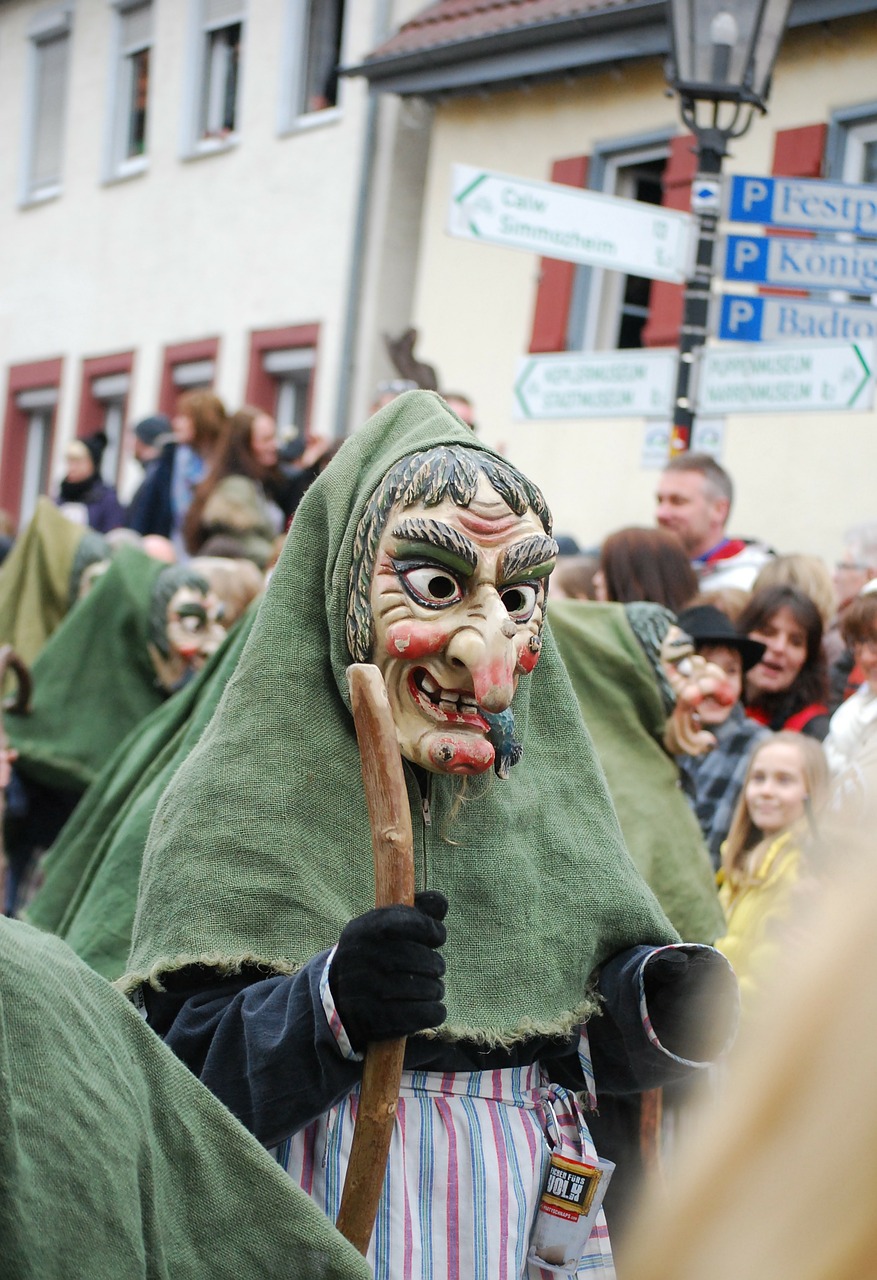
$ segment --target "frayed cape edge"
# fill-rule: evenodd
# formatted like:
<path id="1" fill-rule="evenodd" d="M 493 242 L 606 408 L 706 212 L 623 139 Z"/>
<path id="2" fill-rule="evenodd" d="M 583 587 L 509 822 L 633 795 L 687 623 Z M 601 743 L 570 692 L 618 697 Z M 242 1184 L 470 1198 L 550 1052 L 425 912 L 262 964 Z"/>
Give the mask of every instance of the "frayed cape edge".
<path id="1" fill-rule="evenodd" d="M 575 1009 L 558 1014 L 555 1018 L 543 1021 L 525 1018 L 511 1029 L 474 1027 L 463 1024 L 450 1023 L 418 1033 L 423 1038 L 452 1042 L 461 1041 L 475 1044 L 484 1049 L 509 1049 L 520 1042 L 532 1039 L 566 1039 L 590 1017 L 600 1012 L 600 1002 L 596 991 L 590 991 Z M 112 984 L 129 998 L 141 985 L 148 984 L 157 991 L 165 991 L 160 978 L 166 975 L 193 966 L 211 968 L 224 977 L 239 974 L 244 967 L 264 968 L 265 976 L 294 974 L 303 966 L 281 959 L 269 960 L 250 952 L 233 958 L 217 954 L 196 954 L 182 953 L 172 958 L 158 961 L 145 971 L 128 973 Z"/>

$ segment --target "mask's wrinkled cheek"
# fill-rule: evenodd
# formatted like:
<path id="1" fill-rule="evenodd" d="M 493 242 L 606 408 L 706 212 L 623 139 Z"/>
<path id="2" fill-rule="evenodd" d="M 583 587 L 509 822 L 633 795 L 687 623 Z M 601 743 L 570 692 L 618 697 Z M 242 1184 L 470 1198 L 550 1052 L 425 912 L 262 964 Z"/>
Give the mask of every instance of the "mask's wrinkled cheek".
<path id="1" fill-rule="evenodd" d="M 388 657 L 414 661 L 439 653 L 448 646 L 451 631 L 439 622 L 419 622 L 412 619 L 392 625 L 387 629 L 385 643 Z"/>
<path id="2" fill-rule="evenodd" d="M 535 668 L 541 655 L 542 641 L 538 635 L 531 635 L 523 644 L 519 650 L 516 669 L 521 674 L 529 675 Z"/>

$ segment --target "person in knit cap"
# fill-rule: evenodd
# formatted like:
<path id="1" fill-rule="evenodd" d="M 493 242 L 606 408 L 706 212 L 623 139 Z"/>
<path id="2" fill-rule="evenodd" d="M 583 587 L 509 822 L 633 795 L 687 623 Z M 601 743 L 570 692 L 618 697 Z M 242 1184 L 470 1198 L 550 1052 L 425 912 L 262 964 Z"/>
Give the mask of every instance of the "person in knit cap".
<path id="1" fill-rule="evenodd" d="M 76 519 L 102 534 L 125 524 L 125 513 L 114 487 L 105 483 L 100 474 L 101 459 L 108 443 L 105 433 L 98 432 L 86 437 L 72 440 L 65 450 L 66 471 L 59 488 L 57 503 L 71 519 Z"/>
<path id="2" fill-rule="evenodd" d="M 736 985 L 727 963 L 711 947 L 682 944 L 627 853 L 602 772 L 545 618 L 547 583 L 556 555 L 550 515 L 539 489 L 471 433 L 434 392 L 414 391 L 397 397 L 348 440 L 302 502 L 234 674 L 209 724 L 162 795 L 147 840 L 131 953 L 121 987 L 144 1005 L 150 1023 L 333 1218 L 337 1215 L 367 1044 L 409 1036 L 386 1178 L 368 1258 L 378 1280 L 409 1275 L 543 1277 L 539 1241 L 530 1238 L 552 1160 L 593 1167 L 596 1159 L 577 1091 L 594 1101 L 594 1077 L 645 1089 L 699 1069 L 729 1041 L 736 1019 Z M 375 908 L 369 824 L 346 676 L 350 662 L 372 662 L 382 671 L 402 757 L 414 834 L 416 905 Z M 605 1222 L 599 1214 L 564 1273 L 608 1277 L 614 1274 Z"/>

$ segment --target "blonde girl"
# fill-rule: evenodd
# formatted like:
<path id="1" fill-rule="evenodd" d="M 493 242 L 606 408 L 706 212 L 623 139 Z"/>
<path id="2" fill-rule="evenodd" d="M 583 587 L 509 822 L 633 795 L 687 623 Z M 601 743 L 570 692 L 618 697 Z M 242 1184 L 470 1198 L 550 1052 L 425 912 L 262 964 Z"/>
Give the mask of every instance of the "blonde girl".
<path id="1" fill-rule="evenodd" d="M 726 915 L 727 933 L 716 944 L 737 972 L 745 1008 L 777 948 L 776 931 L 792 909 L 792 892 L 801 877 L 804 859 L 815 839 L 814 817 L 824 802 L 828 786 L 828 766 L 820 743 L 797 732 L 775 732 L 755 748 L 726 842 L 722 848 L 720 899 Z"/>

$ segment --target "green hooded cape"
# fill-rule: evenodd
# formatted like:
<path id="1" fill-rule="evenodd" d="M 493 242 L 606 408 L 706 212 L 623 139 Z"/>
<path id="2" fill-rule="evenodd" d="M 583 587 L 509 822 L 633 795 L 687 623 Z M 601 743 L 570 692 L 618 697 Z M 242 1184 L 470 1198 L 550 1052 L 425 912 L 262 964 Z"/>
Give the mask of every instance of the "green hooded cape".
<path id="1" fill-rule="evenodd" d="M 209 726 L 168 787 L 156 812 L 147 845 L 126 990 L 195 961 L 229 972 L 248 962 L 275 972 L 291 972 L 336 940 L 345 923 L 374 905 L 371 842 L 345 674 L 350 658 L 344 635 L 354 535 L 366 502 L 392 464 L 411 454 L 443 443 L 484 449 L 435 393 L 411 392 L 397 398 L 347 441 L 300 506 L 241 659 Z M 448 1020 L 441 1034 L 500 1046 L 533 1035 L 566 1035 L 594 1006 L 587 987 L 596 965 L 635 943 L 663 943 L 677 937 L 625 849 L 606 785 L 562 662 L 547 630 L 535 674 L 520 681 L 513 708 L 525 756 L 505 783 L 490 775 L 467 786 L 447 775 L 432 775 L 430 826 L 424 823 L 416 777 L 406 766 L 414 822 L 416 886 L 440 890 L 449 897 L 446 993 Z"/>
<path id="2" fill-rule="evenodd" d="M 686 941 L 712 943 L 725 929 L 710 862 L 696 818 L 679 785 L 678 769 L 662 745 L 666 716 L 656 676 L 628 620 L 624 605 L 562 600 L 551 605 L 551 628 L 605 773 L 626 842 L 634 861 L 678 932 Z"/>
<path id="3" fill-rule="evenodd" d="M 120 547 L 109 567 L 87 595 L 56 629 L 34 663 L 32 713 L 28 716 L 6 715 L 5 723 L 10 742 L 19 751 L 18 770 L 38 783 L 72 791 L 84 791 L 130 731 L 164 700 L 147 650 L 149 613 L 153 588 L 164 565 L 134 548 Z"/>
<path id="4" fill-rule="evenodd" d="M 0 1233 L 3 1280 L 301 1280 L 369 1280 L 371 1268 L 248 1132 L 157 1038 L 123 996 L 76 958 L 63 943 L 20 922 L 0 919 Z"/>
<path id="5" fill-rule="evenodd" d="M 79 552 L 84 543 L 99 545 L 101 538 L 92 531 L 67 519 L 47 497 L 38 499 L 34 515 L 27 527 L 19 536 L 0 570 L 0 644 L 8 642 L 28 665 L 32 664 L 47 640 L 66 615 L 72 604 L 74 569 L 77 565 Z"/>
<path id="6" fill-rule="evenodd" d="M 147 717 L 127 738 L 88 789 L 44 861 L 44 882 L 24 914 L 30 923 L 59 935 L 84 960 L 105 977 L 116 980 L 124 971 L 129 950 L 143 853 L 154 810 L 167 782 L 203 731 L 239 658 L 256 613 L 255 605 L 241 618 L 199 674 L 191 682 Z"/>

